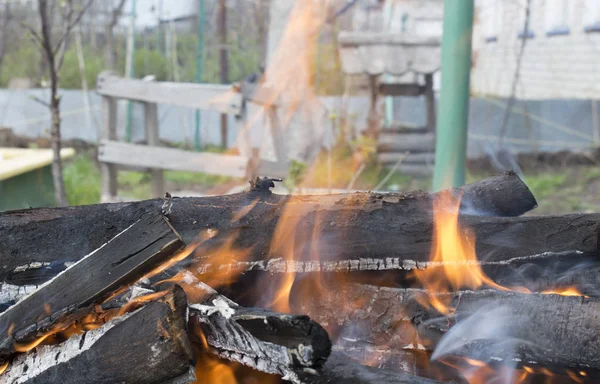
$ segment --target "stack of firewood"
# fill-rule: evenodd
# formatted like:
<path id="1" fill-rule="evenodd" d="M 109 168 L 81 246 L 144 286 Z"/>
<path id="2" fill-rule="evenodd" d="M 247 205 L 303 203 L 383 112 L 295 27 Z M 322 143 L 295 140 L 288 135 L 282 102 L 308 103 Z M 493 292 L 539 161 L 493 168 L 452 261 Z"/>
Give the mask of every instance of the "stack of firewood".
<path id="1" fill-rule="evenodd" d="M 459 223 L 471 231 L 482 271 L 502 287 L 520 287 L 518 292 L 490 289 L 432 292 L 413 280 L 413 272 L 445 267 L 430 260 L 434 228 L 432 207 L 440 195 L 417 192 L 406 194 L 361 193 L 323 196 L 284 196 L 272 194 L 267 186 L 236 195 L 202 198 L 175 198 L 171 201 L 155 200 L 76 207 L 14 211 L 0 214 L 0 368 L 4 367 L 0 383 L 194 383 L 197 369 L 208 355 L 297 383 L 428 383 L 432 379 L 462 381 L 460 373 L 430 366 L 429 357 L 451 332 L 491 303 L 495 308 L 508 308 L 502 335 L 515 341 L 508 346 L 473 329 L 469 340 L 452 349 L 451 356 L 534 370 L 540 367 L 566 377 L 588 378 L 600 371 L 598 277 L 599 214 L 575 214 L 563 216 L 521 216 L 538 204 L 528 188 L 516 175 L 508 172 L 449 192 L 461 196 Z M 279 287 L 293 277 L 285 311 L 272 306 L 273 287 Z M 449 310 L 442 312 L 427 304 L 432 295 L 449 304 Z M 579 291 L 576 297 L 545 293 L 567 288 Z M 288 224 L 283 238 L 280 225 Z"/>

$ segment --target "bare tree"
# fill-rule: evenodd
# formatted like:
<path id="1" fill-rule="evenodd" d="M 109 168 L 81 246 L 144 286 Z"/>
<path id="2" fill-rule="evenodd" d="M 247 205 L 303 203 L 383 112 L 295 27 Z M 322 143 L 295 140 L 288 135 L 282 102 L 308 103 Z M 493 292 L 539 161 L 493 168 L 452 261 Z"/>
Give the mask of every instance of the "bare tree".
<path id="1" fill-rule="evenodd" d="M 68 0 L 60 3 L 60 17 L 57 21 L 59 33 L 55 37 L 52 32 L 55 12 L 52 12 L 56 4 L 49 4 L 49 0 L 38 0 L 37 4 L 40 27 L 39 29 L 27 24 L 23 23 L 24 28 L 28 30 L 32 39 L 40 50 L 44 59 L 49 77 L 51 95 L 49 103 L 41 100 L 36 100 L 47 106 L 51 113 L 51 144 L 53 153 L 52 172 L 57 206 L 63 206 L 67 205 L 66 195 L 62 173 L 62 162 L 60 156 L 61 147 L 60 118 L 60 97 L 58 93 L 59 81 L 59 71 L 62 66 L 68 40 L 71 30 L 77 25 L 85 11 L 89 7 L 93 0 L 89 0 L 75 11 L 74 0 Z"/>
<path id="2" fill-rule="evenodd" d="M 110 13 L 109 22 L 105 26 L 105 36 L 106 40 L 104 49 L 105 57 L 105 64 L 106 68 L 110 70 L 115 70 L 116 56 L 114 45 L 114 29 L 118 22 L 125 4 L 125 0 L 119 0 L 118 4 L 114 7 L 112 7 L 112 1 L 108 2 L 110 7 L 109 12 Z"/>

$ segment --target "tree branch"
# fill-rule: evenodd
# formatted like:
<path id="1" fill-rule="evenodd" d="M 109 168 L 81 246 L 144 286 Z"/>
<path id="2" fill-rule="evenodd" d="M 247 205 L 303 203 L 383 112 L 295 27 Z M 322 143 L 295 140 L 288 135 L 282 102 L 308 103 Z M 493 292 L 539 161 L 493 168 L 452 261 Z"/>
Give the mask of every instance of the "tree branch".
<path id="1" fill-rule="evenodd" d="M 32 27 L 24 22 L 25 21 L 20 21 L 20 25 L 29 32 L 30 36 L 34 43 L 37 43 L 43 49 L 44 46 L 42 38 L 38 32 Z"/>
<path id="2" fill-rule="evenodd" d="M 112 10 L 112 16 L 110 24 L 109 24 L 111 28 L 115 28 L 114 27 L 117 23 L 122 12 L 126 0 L 120 0 L 120 2 L 117 7 Z"/>
<path id="3" fill-rule="evenodd" d="M 77 14 L 73 20 L 73 9 L 72 0 L 67 2 L 68 6 L 67 13 L 65 17 L 65 28 L 56 45 L 53 49 L 55 55 L 63 48 L 66 43 L 67 38 L 74 26 L 78 24 L 86 10 L 91 6 L 93 0 L 88 0 L 83 7 Z M 62 56 L 64 56 L 64 49 L 62 49 L 62 53 L 58 60 L 62 65 Z M 60 65 L 56 68 L 59 69 Z"/>

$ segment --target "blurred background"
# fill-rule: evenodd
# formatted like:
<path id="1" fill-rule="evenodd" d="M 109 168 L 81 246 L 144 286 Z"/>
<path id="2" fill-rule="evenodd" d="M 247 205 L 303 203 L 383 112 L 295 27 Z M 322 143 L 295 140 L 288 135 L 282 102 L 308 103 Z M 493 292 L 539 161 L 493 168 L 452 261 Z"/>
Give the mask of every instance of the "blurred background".
<path id="1" fill-rule="evenodd" d="M 330 0 L 326 1 L 262 0 L 2 0 L 0 8 L 0 210 L 52 205 L 74 205 L 161 197 L 161 189 L 177 196 L 202 196 L 237 192 L 247 189 L 249 177 L 268 175 L 284 178 L 278 193 L 337 193 L 350 190 L 403 191 L 432 188 L 436 154 L 444 144 L 439 126 L 446 130 L 450 117 L 438 110 L 444 62 L 444 0 Z M 523 176 L 540 203 L 537 214 L 598 210 L 600 199 L 600 117 L 597 105 L 600 88 L 600 4 L 593 0 L 474 0 L 472 31 L 460 35 L 463 43 L 471 41 L 471 51 L 456 51 L 470 62 L 470 83 L 453 85 L 468 90 L 468 125 L 452 135 L 466 135 L 466 182 L 511 169 Z M 173 152 L 143 152 L 143 148 L 103 145 L 101 140 L 177 150 Z M 232 162 L 243 164 L 243 172 L 226 170 Z"/>

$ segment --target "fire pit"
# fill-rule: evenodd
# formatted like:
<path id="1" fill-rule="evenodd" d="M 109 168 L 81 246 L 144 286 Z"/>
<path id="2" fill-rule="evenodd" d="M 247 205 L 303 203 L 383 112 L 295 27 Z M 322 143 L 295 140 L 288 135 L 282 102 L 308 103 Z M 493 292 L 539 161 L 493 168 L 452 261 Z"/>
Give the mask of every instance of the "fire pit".
<path id="1" fill-rule="evenodd" d="M 255 180 L 250 191 L 230 196 L 199 198 L 176 198 L 64 208 L 14 211 L 0 214 L 1 305 L 0 324 L 0 383 L 140 383 L 251 382 L 335 383 L 534 382 L 550 377 L 557 382 L 591 382 L 600 376 L 598 249 L 600 215 L 520 216 L 538 205 L 534 197 L 517 175 L 509 173 L 432 195 L 419 191 L 407 194 L 362 193 L 318 196 L 283 196 L 270 193 L 271 180 Z"/>

